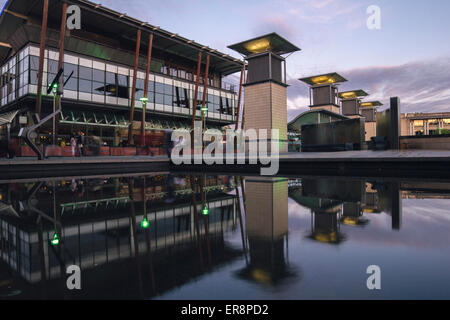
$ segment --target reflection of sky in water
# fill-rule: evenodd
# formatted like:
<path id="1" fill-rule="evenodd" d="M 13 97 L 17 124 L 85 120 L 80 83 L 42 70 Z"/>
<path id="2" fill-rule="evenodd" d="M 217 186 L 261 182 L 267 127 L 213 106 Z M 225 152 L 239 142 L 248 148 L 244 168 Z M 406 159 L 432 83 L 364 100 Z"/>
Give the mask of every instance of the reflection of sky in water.
<path id="1" fill-rule="evenodd" d="M 245 259 L 240 260 L 198 280 L 160 297 L 166 299 L 318 299 L 407 299 L 450 298 L 450 249 L 449 245 L 450 241 L 450 199 L 402 199 L 402 221 L 400 230 L 391 230 L 391 216 L 385 213 L 373 214 L 364 213 L 364 217 L 371 221 L 368 225 L 361 227 L 341 225 L 341 232 L 346 235 L 346 240 L 338 245 L 330 245 L 316 242 L 306 237 L 311 233 L 311 210 L 301 206 L 289 198 L 289 263 L 297 272 L 297 278 L 292 279 L 277 287 L 269 287 L 254 283 L 245 282 L 235 277 L 234 273 L 245 265 Z M 366 288 L 366 267 L 373 264 L 381 266 L 381 291 L 371 291 Z M 227 241 L 238 247 L 242 246 L 239 231 L 227 236 Z"/>

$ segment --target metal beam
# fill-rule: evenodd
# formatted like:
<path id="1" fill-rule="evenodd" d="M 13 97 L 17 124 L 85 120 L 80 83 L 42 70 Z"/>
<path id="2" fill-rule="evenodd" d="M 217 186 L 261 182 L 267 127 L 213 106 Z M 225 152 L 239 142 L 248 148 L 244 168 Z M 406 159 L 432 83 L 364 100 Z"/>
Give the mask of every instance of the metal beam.
<path id="1" fill-rule="evenodd" d="M 197 71 L 195 83 L 195 87 L 193 101 L 193 105 L 192 110 L 193 108 L 192 119 L 191 130 L 195 129 L 194 128 L 196 116 L 197 104 L 198 91 L 199 81 L 201 66 L 202 53 L 203 52 L 199 51 L 198 56 Z"/>
<path id="2" fill-rule="evenodd" d="M 242 116 L 241 129 L 244 130 L 245 124 L 245 100 L 243 104 Z M 247 69 L 246 79 L 245 83 L 248 84 L 249 78 L 248 74 L 248 70 Z"/>
<path id="3" fill-rule="evenodd" d="M 59 50 L 58 71 L 63 67 L 64 57 L 64 47 L 65 43 L 66 23 L 67 5 L 64 1 L 62 9 L 61 22 L 60 33 L 59 46 Z M 64 80 L 64 74 L 60 77 L 59 84 L 59 90 L 57 90 L 58 93 L 56 97 L 56 106 L 57 110 L 61 110 L 61 92 L 63 92 Z M 58 129 L 58 124 L 60 120 L 60 114 L 56 114 L 54 124 L 55 122 L 53 137 L 53 141 L 55 145 L 57 141 Z"/>
<path id="4" fill-rule="evenodd" d="M 136 87 L 137 73 L 139 59 L 139 55 L 141 38 L 141 31 L 139 28 L 137 31 L 137 39 L 136 44 L 135 59 L 133 77 L 132 91 L 131 100 L 129 121 L 130 121 L 128 136 L 128 144 L 131 144 L 133 139 L 132 130 L 133 123 L 134 117 L 135 92 Z"/>
<path id="5" fill-rule="evenodd" d="M 209 77 L 208 78 L 210 60 L 210 56 L 208 53 L 207 57 L 205 70 L 204 79 L 204 83 L 203 94 L 201 112 L 201 121 L 203 125 L 205 114 L 205 113 L 203 110 L 205 106 L 207 94 L 208 85 Z"/>
<path id="6" fill-rule="evenodd" d="M 36 108 L 36 112 L 39 116 L 41 111 L 42 97 L 42 91 L 43 73 L 45 46 L 47 26 L 48 12 L 48 8 L 49 0 L 44 0 L 43 11 L 43 15 L 41 29 L 40 50 L 39 63 L 37 91 Z"/>
<path id="7" fill-rule="evenodd" d="M 245 71 L 245 67 L 243 67 L 241 71 L 240 82 L 239 87 L 237 111 L 235 127 L 235 130 L 238 130 L 239 119 L 240 115 L 240 109 L 241 99 L 242 89 L 243 79 Z"/>
<path id="8" fill-rule="evenodd" d="M 149 36 L 148 50 L 147 55 L 147 66 L 145 79 L 144 88 L 144 98 L 148 98 L 148 86 L 150 69 L 153 41 L 153 35 L 152 32 Z M 145 145 L 145 138 L 144 140 L 145 134 L 146 110 L 146 107 L 147 101 L 143 102 L 142 117 L 141 129 L 142 137 L 142 144 Z"/>

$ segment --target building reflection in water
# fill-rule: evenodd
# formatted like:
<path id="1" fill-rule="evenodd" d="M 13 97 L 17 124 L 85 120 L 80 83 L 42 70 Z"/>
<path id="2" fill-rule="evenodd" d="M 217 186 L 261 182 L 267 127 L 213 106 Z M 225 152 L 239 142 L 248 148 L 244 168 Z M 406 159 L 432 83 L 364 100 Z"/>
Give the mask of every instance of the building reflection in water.
<path id="1" fill-rule="evenodd" d="M 369 215 L 384 212 L 392 216 L 392 229 L 399 230 L 401 222 L 401 195 L 399 183 L 393 182 L 367 182 L 363 180 L 335 178 L 305 178 L 303 179 L 295 179 L 290 181 L 289 196 L 299 204 L 311 210 L 311 231 L 310 238 L 320 242 L 332 244 L 339 244 L 346 239 L 346 235 L 341 231 L 341 225 L 365 227 L 370 221 Z"/>
<path id="2" fill-rule="evenodd" d="M 287 278 L 291 282 L 299 277 L 298 273 L 293 266 L 289 265 L 288 250 L 288 179 L 279 178 L 246 177 L 245 182 L 245 228 L 248 241 L 249 260 L 245 268 L 237 272 L 239 277 L 260 284 L 268 286 L 275 286 L 287 283 Z"/>
<path id="3" fill-rule="evenodd" d="M 210 177 L 178 176 L 163 174 L 141 176 L 20 183 L 0 185 L 1 203 L 0 207 L 1 245 L 1 271 L 7 268 L 5 283 L 11 282 L 10 289 L 5 295 L 10 295 L 14 292 L 26 292 L 29 296 L 23 298 L 65 297 L 68 293 L 66 286 L 66 266 L 75 264 L 81 267 L 84 287 L 91 289 L 70 293 L 70 297 L 151 297 L 181 285 L 219 266 L 232 261 L 242 255 L 242 251 L 228 246 L 224 240 L 224 232 L 237 229 L 236 196 L 228 193 L 234 189 L 229 179 L 219 176 Z M 202 217 L 202 210 L 208 207 L 208 215 Z M 56 233 L 59 243 L 53 242 Z M 148 226 L 142 221 L 148 221 Z"/>

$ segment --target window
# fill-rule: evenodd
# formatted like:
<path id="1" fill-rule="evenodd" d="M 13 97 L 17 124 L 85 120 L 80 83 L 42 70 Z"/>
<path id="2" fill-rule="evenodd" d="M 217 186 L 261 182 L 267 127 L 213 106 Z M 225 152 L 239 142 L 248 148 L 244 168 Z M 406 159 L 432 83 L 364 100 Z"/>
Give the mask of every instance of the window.
<path id="1" fill-rule="evenodd" d="M 48 72 L 53 74 L 57 74 L 58 72 L 58 61 L 49 59 L 48 62 Z"/>
<path id="2" fill-rule="evenodd" d="M 34 56 L 30 56 L 30 68 L 31 70 L 35 70 L 37 71 L 39 67 L 39 57 Z"/>
<path id="3" fill-rule="evenodd" d="M 104 83 L 105 81 L 105 71 L 94 69 L 93 70 L 93 80 L 97 82 Z"/>
<path id="4" fill-rule="evenodd" d="M 71 77 L 67 82 L 67 78 L 65 76 L 65 83 L 66 81 L 64 88 L 65 89 L 67 90 L 78 91 L 78 79 L 73 77 Z"/>
<path id="5" fill-rule="evenodd" d="M 188 108 L 189 108 L 189 102 L 188 89 L 181 88 L 179 87 L 175 87 L 175 93 L 174 97 L 175 105 L 179 107 Z"/>
<path id="6" fill-rule="evenodd" d="M 155 103 L 158 104 L 164 104 L 164 95 L 159 93 L 155 93 Z"/>
<path id="7" fill-rule="evenodd" d="M 71 64 L 69 63 L 64 63 L 64 75 L 65 77 L 69 77 L 72 74 L 72 77 L 77 78 L 78 78 L 78 65 Z M 73 74 L 71 73 L 73 72 Z"/>
<path id="8" fill-rule="evenodd" d="M 79 66 L 79 78 L 82 79 L 88 80 L 92 80 L 92 70 L 93 69 L 82 66 Z"/>
<path id="9" fill-rule="evenodd" d="M 79 79 L 79 91 L 82 92 L 88 93 L 92 93 L 92 82 L 88 80 L 83 79 Z"/>
<path id="10" fill-rule="evenodd" d="M 107 96 L 109 96 L 116 97 L 117 91 L 117 84 L 116 82 L 117 74 L 109 72 L 106 72 L 106 81 L 105 92 Z"/>
<path id="11" fill-rule="evenodd" d="M 136 101 L 138 101 L 142 98 L 144 97 L 144 86 L 145 80 L 141 79 L 137 79 L 136 83 L 135 96 Z"/>
<path id="12" fill-rule="evenodd" d="M 99 82 L 93 81 L 92 84 L 92 93 L 100 95 L 104 95 L 105 93 L 105 84 L 103 82 Z"/>
<path id="13" fill-rule="evenodd" d="M 129 98 L 129 92 L 128 87 L 129 89 L 128 82 L 128 76 L 118 74 L 117 77 L 118 81 L 117 90 L 117 97 L 127 99 Z"/>

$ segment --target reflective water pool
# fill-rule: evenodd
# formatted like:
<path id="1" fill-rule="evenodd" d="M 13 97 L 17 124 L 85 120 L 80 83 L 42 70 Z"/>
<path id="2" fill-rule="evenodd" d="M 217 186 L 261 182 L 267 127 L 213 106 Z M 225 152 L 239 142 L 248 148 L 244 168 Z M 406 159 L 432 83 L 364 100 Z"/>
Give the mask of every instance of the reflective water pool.
<path id="1" fill-rule="evenodd" d="M 450 299 L 450 182 L 402 181 L 389 179 L 373 180 L 321 177 L 275 178 L 198 175 L 144 174 L 138 175 L 17 181 L 0 184 L 0 299 L 343 299 Z M 80 278 L 73 278 L 79 274 L 70 267 L 78 265 Z M 73 284 L 79 284 L 81 289 L 68 290 Z M 368 266 L 375 266 L 376 273 L 368 272 Z"/>

